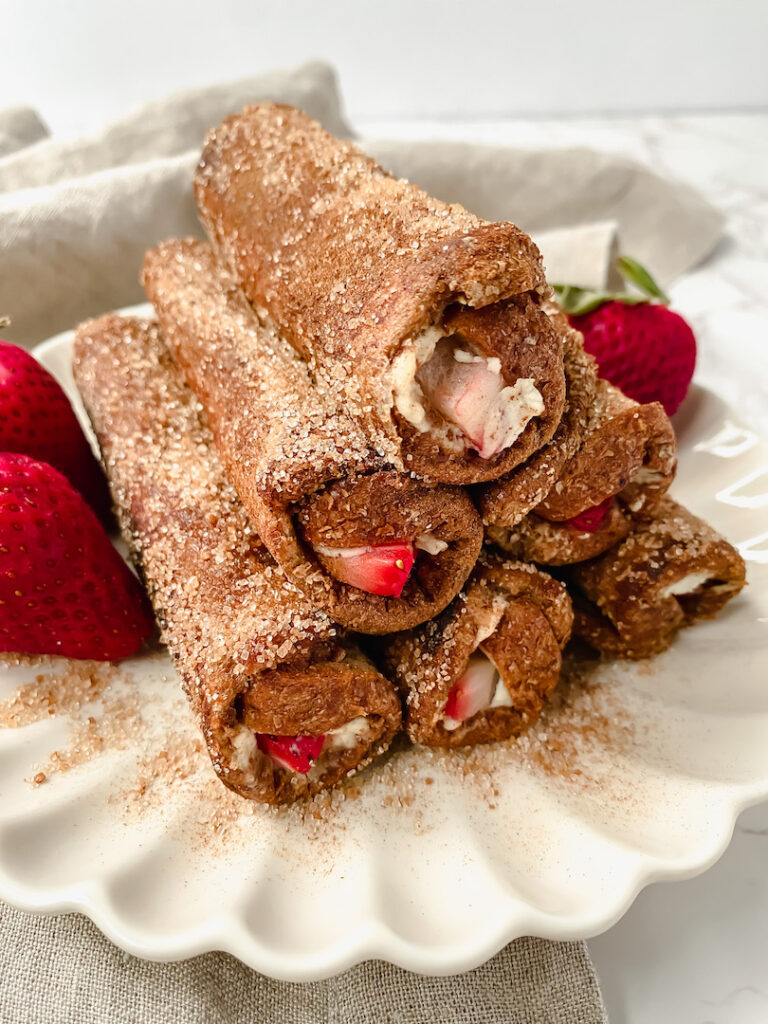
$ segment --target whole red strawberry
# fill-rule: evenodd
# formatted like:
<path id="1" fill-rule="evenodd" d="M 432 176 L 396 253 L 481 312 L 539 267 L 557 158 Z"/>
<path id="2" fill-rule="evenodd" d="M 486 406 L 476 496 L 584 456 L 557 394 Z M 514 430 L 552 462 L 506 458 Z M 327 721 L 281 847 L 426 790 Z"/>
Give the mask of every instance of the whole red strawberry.
<path id="1" fill-rule="evenodd" d="M 109 520 L 111 502 L 105 478 L 64 392 L 54 377 L 35 360 L 33 356 L 18 346 L 0 340 L 0 452 L 22 453 L 49 463 L 61 472 L 83 496 L 103 521 Z"/>
<path id="2" fill-rule="evenodd" d="M 0 651 L 33 654 L 57 654 L 79 659 L 116 660 L 134 653 L 154 630 L 152 612 L 142 586 L 116 551 L 93 512 L 62 474 L 47 464 L 20 454 L 0 454 Z"/>
<path id="3" fill-rule="evenodd" d="M 647 272 L 634 261 L 622 256 L 618 265 L 625 278 L 641 289 L 642 293 L 597 293 L 571 288 L 556 288 L 562 307 L 570 314 L 570 322 L 584 335 L 584 349 L 595 357 L 600 375 L 616 386 L 627 396 L 641 403 L 659 401 L 669 416 L 676 411 L 687 393 L 694 371 L 696 359 L 696 342 L 692 330 L 683 318 L 669 309 L 666 297 Z"/>

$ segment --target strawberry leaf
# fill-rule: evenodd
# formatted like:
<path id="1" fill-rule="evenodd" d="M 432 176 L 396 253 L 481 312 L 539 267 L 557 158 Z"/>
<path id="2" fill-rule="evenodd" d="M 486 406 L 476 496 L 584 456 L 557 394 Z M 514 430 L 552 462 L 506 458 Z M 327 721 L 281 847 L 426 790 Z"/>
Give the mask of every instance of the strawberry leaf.
<path id="1" fill-rule="evenodd" d="M 617 268 L 624 279 L 639 289 L 646 297 L 656 299 L 665 304 L 669 305 L 669 299 L 648 271 L 638 262 L 626 255 L 621 255 L 617 260 Z"/>
<path id="2" fill-rule="evenodd" d="M 560 285 L 556 284 L 552 286 L 558 303 L 565 313 L 575 316 L 582 315 L 590 312 L 610 301 L 618 301 L 628 304 L 636 304 L 648 301 L 646 296 L 627 292 L 615 292 L 591 290 L 570 285 Z"/>

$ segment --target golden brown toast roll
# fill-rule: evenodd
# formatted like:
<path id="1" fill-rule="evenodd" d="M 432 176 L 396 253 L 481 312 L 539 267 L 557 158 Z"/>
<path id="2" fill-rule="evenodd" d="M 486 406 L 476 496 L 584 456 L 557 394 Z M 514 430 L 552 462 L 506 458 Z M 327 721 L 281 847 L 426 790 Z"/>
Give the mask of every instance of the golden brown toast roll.
<path id="1" fill-rule="evenodd" d="M 435 200 L 408 182 L 395 179 L 354 146 L 334 138 L 299 110 L 265 102 L 228 118 L 207 137 L 194 184 L 201 218 L 222 260 L 233 271 L 261 318 L 270 321 L 330 388 L 339 389 L 349 406 L 389 440 L 398 465 L 428 479 L 461 485 L 495 478 L 519 465 L 552 436 L 561 417 L 564 400 L 562 346 L 540 303 L 548 292 L 540 255 L 530 238 L 512 224 L 484 222 L 460 207 Z"/>
<path id="2" fill-rule="evenodd" d="M 463 591 L 440 616 L 414 630 L 382 639 L 381 656 L 384 670 L 401 691 L 405 704 L 405 727 L 413 742 L 440 747 L 452 747 L 504 739 L 521 733 L 536 720 L 559 678 L 562 650 L 569 637 L 573 619 L 570 601 L 564 586 L 529 564 L 511 562 L 485 552 Z"/>
<path id="3" fill-rule="evenodd" d="M 649 521 L 638 521 L 634 530 L 624 541 L 601 557 L 568 570 L 567 580 L 574 597 L 575 622 L 574 633 L 605 654 L 628 658 L 643 658 L 665 650 L 681 628 L 717 614 L 745 585 L 745 564 L 736 549 L 706 523 L 669 498 L 665 498 L 657 505 L 655 518 Z"/>
<path id="4" fill-rule="evenodd" d="M 509 476 L 478 488 L 478 503 L 487 526 L 487 536 L 510 556 L 544 565 L 563 566 L 593 558 L 612 547 L 630 532 L 634 519 L 651 517 L 673 480 L 677 468 L 675 433 L 660 403 L 637 404 L 605 380 L 597 379 L 593 359 L 584 354 L 581 335 L 568 326 L 567 318 L 555 307 L 547 306 L 554 321 L 565 334 L 567 401 L 564 417 L 553 440 Z"/>
<path id="5" fill-rule="evenodd" d="M 617 388 L 599 378 L 593 402 L 592 416 L 581 445 L 565 466 L 557 481 L 536 508 L 537 514 L 554 522 L 562 522 L 574 518 L 615 495 L 635 515 L 650 515 L 673 481 L 677 465 L 674 430 L 660 402 L 640 404 L 628 398 Z"/>
<path id="6" fill-rule="evenodd" d="M 477 503 L 485 523 L 500 529 L 513 527 L 544 500 L 582 444 L 590 424 L 598 385 L 595 360 L 584 352 L 582 335 L 570 326 L 566 317 L 547 304 L 553 324 L 563 344 L 566 397 L 562 418 L 553 437 L 525 462 L 501 478 L 474 488 Z"/>
<path id="7" fill-rule="evenodd" d="M 455 487 L 429 485 L 392 468 L 380 451 L 388 442 L 381 432 L 367 435 L 359 419 L 343 405 L 340 396 L 314 384 L 307 366 L 288 344 L 260 323 L 235 280 L 217 262 L 209 245 L 191 240 L 167 242 L 146 254 L 143 280 L 167 339 L 188 382 L 204 406 L 224 468 L 264 543 L 287 575 L 316 606 L 347 627 L 366 633 L 384 633 L 414 626 L 440 612 L 458 592 L 474 566 L 483 540 L 480 518 L 466 493 Z M 402 547 L 414 566 L 387 595 L 360 589 L 366 579 L 353 578 L 355 585 L 339 576 L 351 562 L 361 572 L 359 552 L 368 551 L 369 574 L 387 573 L 380 560 L 392 546 L 394 559 Z"/>
<path id="8" fill-rule="evenodd" d="M 613 547 L 632 531 L 633 519 L 618 502 L 611 502 L 605 510 L 600 509 L 597 514 L 602 516 L 599 523 L 587 529 L 580 528 L 577 520 L 574 524 L 553 522 L 541 517 L 535 512 L 531 512 L 513 527 L 492 525 L 487 527 L 486 538 L 509 556 L 547 566 L 563 566 L 582 562 L 596 557 Z"/>
<path id="9" fill-rule="evenodd" d="M 222 471 L 204 415 L 154 323 L 112 315 L 81 325 L 75 338 L 74 375 L 98 439 L 124 537 L 146 583 L 162 631 L 203 734 L 216 772 L 225 784 L 244 797 L 279 805 L 325 789 L 365 764 L 388 746 L 400 723 L 400 705 L 394 690 L 325 614 L 314 609 L 287 579 L 263 546 Z M 285 758 L 304 757 L 304 767 L 288 768 Z"/>

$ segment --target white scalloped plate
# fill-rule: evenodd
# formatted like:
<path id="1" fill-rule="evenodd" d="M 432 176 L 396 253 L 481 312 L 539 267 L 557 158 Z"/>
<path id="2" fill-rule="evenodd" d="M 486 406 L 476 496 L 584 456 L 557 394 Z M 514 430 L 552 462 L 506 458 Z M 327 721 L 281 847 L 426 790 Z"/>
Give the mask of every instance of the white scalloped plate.
<path id="1" fill-rule="evenodd" d="M 368 958 L 384 958 L 418 972 L 453 973 L 479 965 L 512 938 L 525 934 L 561 939 L 593 936 L 616 921 L 648 882 L 694 875 L 724 851 L 741 808 L 768 797 L 768 448 L 710 393 L 694 388 L 677 420 L 682 462 L 674 494 L 737 543 L 748 561 L 750 587 L 717 619 L 684 633 L 670 652 L 648 664 L 607 664 L 562 687 L 562 701 L 527 740 L 451 755 L 402 748 L 335 795 L 305 809 L 276 812 L 252 806 L 230 795 L 212 774 L 167 656 L 156 651 L 96 676 L 89 705 L 21 727 L 0 729 L 0 897 L 22 908 L 51 912 L 82 910 L 119 946 L 142 957 L 172 961 L 210 950 L 226 950 L 267 975 L 298 981 L 327 976 Z M 5 717 L 17 686 L 27 684 L 28 705 L 39 710 L 42 684 L 34 678 L 66 665 L 2 667 L 0 699 Z M 69 367 L 71 335 L 63 335 L 43 345 L 37 354 L 74 395 Z M 42 769 L 48 781 L 36 787 L 29 781 Z"/>

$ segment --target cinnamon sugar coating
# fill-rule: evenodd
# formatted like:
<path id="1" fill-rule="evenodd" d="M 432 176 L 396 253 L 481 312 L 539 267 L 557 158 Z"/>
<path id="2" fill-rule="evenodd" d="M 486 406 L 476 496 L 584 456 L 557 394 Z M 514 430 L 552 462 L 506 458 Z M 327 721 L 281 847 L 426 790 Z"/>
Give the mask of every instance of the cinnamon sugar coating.
<path id="1" fill-rule="evenodd" d="M 561 475 L 565 467 L 578 451 L 587 432 L 592 414 L 598 383 L 595 360 L 584 352 L 582 335 L 571 327 L 566 317 L 553 304 L 547 304 L 547 312 L 562 344 L 565 381 L 565 404 L 562 416 L 553 437 L 522 464 L 498 480 L 480 486 L 475 489 L 475 497 L 485 523 L 498 528 L 513 527 L 545 498 Z"/>
<path id="2" fill-rule="evenodd" d="M 564 416 L 552 441 L 510 475 L 477 489 L 478 504 L 487 525 L 487 537 L 510 556 L 544 565 L 561 566 L 595 558 L 615 545 L 630 532 L 634 518 L 649 518 L 673 481 L 677 466 L 675 435 L 671 424 L 660 403 L 637 404 L 608 382 L 597 377 L 593 358 L 584 353 L 582 335 L 570 327 L 566 316 L 551 302 L 546 308 L 564 340 L 567 400 Z M 599 528 L 593 532 L 582 531 L 567 521 L 613 496 L 617 497 Z"/>
<path id="3" fill-rule="evenodd" d="M 635 514 L 650 515 L 673 481 L 677 466 L 675 434 L 671 424 L 660 402 L 639 404 L 627 398 L 618 388 L 599 378 L 594 400 L 591 419 L 580 448 L 565 466 L 559 478 L 536 510 L 538 515 L 556 522 L 569 519 L 615 495 Z"/>
<path id="4" fill-rule="evenodd" d="M 488 526 L 486 533 L 486 538 L 511 557 L 545 566 L 562 566 L 582 562 L 596 557 L 611 548 L 629 534 L 633 525 L 632 517 L 618 503 L 614 502 L 597 530 L 588 532 L 566 523 L 551 522 L 541 517 L 535 512 L 531 512 L 512 528 L 501 526 Z"/>
<path id="5" fill-rule="evenodd" d="M 541 521 L 564 522 L 616 495 L 632 514 L 652 515 L 654 507 L 667 491 L 676 473 L 676 442 L 672 426 L 660 403 L 637 404 L 608 382 L 597 377 L 594 360 L 584 352 L 582 335 L 570 326 L 567 318 L 553 302 L 544 305 L 563 342 L 565 355 L 566 407 L 554 438 L 513 473 L 477 489 L 478 504 L 485 522 L 501 537 L 535 509 L 536 516 L 523 529 L 522 534 L 533 541 L 536 528 L 544 531 L 540 542 L 550 548 L 558 536 L 557 528 L 541 528 Z M 572 548 L 573 530 L 563 535 L 563 549 L 557 560 L 539 558 L 529 546 L 504 547 L 515 556 L 559 565 L 571 560 L 566 549 Z M 600 553 L 593 545 L 579 545 L 575 553 L 585 550 L 588 558 Z M 617 540 L 618 516 L 613 516 L 613 536 L 606 547 Z"/>
<path id="6" fill-rule="evenodd" d="M 443 482 L 464 483 L 495 478 L 512 468 L 553 435 L 565 400 L 560 349 L 539 300 L 548 293 L 540 255 L 530 238 L 510 223 L 485 223 L 461 207 L 437 201 L 406 181 L 394 179 L 355 147 L 331 137 L 318 124 L 294 108 L 264 102 L 228 118 L 207 137 L 194 185 L 203 222 L 224 263 L 234 272 L 260 315 L 269 317 L 320 378 L 367 422 L 367 432 L 383 431 L 394 446 L 399 466 Z M 447 308 L 469 331 L 474 312 L 509 299 L 516 301 L 472 328 L 485 348 L 500 358 L 507 383 L 531 375 L 545 398 L 545 414 L 504 451 L 485 461 L 470 451 L 450 451 L 393 415 L 393 360 L 405 343 L 439 322 Z"/>
<path id="7" fill-rule="evenodd" d="M 325 789 L 387 747 L 400 723 L 397 695 L 324 613 L 314 608 L 286 578 L 259 539 L 235 493 L 223 475 L 202 410 L 173 359 L 155 323 L 110 315 L 80 326 L 74 344 L 74 376 L 98 438 L 123 535 L 145 581 L 166 642 L 203 733 L 215 770 L 227 785 L 243 796 L 269 803 L 283 803 Z M 324 756 L 307 777 L 286 771 L 256 749 L 252 731 L 319 734 L 362 715 L 367 716 L 369 730 L 354 747 Z M 250 714 L 248 728 L 242 722 L 243 710 L 261 702 L 269 705 L 269 714 Z M 308 690 L 307 675 L 315 680 Z"/>
<path id="8" fill-rule="evenodd" d="M 655 518 L 649 521 L 638 521 L 634 530 L 622 543 L 596 560 L 574 567 L 567 572 L 568 585 L 574 596 L 575 623 L 574 632 L 603 653 L 624 658 L 645 658 L 669 647 L 680 628 L 716 615 L 745 585 L 745 564 L 736 549 L 706 523 L 669 498 L 663 498 L 657 507 Z M 681 588 L 681 593 L 670 593 L 670 588 Z"/>
<path id="9" fill-rule="evenodd" d="M 440 616 L 416 629 L 383 639 L 381 653 L 385 673 L 399 686 L 405 702 L 405 727 L 413 742 L 440 747 L 453 747 L 498 740 L 521 734 L 538 718 L 559 677 L 562 649 L 569 638 L 573 619 L 570 601 L 563 585 L 529 564 L 508 561 L 485 551 L 462 593 Z M 480 648 L 494 663 L 512 699 L 512 706 L 487 708 L 452 730 L 445 728 L 444 709 L 451 689 L 463 674 L 483 628 L 498 615 L 498 620 L 491 634 L 480 641 Z"/>
<path id="10" fill-rule="evenodd" d="M 188 382 L 204 406 L 222 463 L 259 536 L 293 583 L 306 594 L 311 604 L 326 611 L 335 621 L 362 632 L 381 633 L 414 626 L 438 613 L 452 600 L 471 571 L 482 545 L 482 526 L 468 495 L 457 488 L 430 485 L 392 469 L 392 441 L 381 431 L 366 432 L 368 424 L 331 389 L 313 380 L 307 365 L 276 332 L 260 322 L 233 277 L 218 264 L 209 245 L 189 240 L 167 242 L 146 254 L 143 280 L 168 340 Z M 415 567 L 400 599 L 370 594 L 335 579 L 312 544 L 342 549 L 395 540 L 407 541 L 428 533 L 448 546 L 437 554 L 418 553 Z"/>

